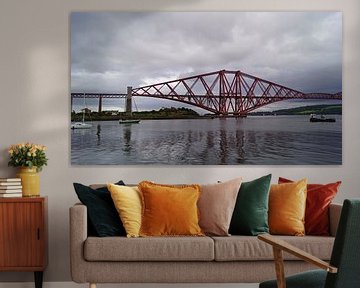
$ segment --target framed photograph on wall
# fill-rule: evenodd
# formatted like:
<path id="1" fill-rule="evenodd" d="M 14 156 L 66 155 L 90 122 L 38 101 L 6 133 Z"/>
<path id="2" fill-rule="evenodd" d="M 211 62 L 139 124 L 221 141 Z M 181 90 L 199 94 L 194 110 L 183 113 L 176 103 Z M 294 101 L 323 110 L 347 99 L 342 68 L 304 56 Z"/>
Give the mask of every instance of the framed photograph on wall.
<path id="1" fill-rule="evenodd" d="M 342 165 L 342 12 L 72 12 L 71 17 L 71 124 L 71 164 L 76 165 L 145 165 L 149 164 L 172 165 Z"/>

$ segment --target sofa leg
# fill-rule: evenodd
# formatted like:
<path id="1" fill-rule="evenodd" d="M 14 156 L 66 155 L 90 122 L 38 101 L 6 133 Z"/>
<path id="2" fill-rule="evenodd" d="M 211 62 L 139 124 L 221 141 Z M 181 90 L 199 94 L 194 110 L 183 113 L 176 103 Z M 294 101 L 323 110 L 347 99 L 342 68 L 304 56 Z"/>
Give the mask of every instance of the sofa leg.
<path id="1" fill-rule="evenodd" d="M 96 283 L 89 283 L 89 288 L 96 288 Z"/>

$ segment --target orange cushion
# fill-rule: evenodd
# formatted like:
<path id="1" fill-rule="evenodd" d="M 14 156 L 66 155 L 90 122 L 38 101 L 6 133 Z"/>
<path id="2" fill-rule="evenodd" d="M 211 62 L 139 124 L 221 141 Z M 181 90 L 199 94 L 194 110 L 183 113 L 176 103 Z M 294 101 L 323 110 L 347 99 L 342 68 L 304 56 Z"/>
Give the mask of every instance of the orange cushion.
<path id="1" fill-rule="evenodd" d="M 326 184 L 307 184 L 307 198 L 306 202 L 305 223 L 305 234 L 310 235 L 329 236 L 329 207 L 331 202 L 335 197 L 339 187 L 342 181 L 338 181 L 338 182 Z M 285 178 L 279 177 L 278 183 L 289 183 L 294 182 Z"/>
<path id="2" fill-rule="evenodd" d="M 304 179 L 297 182 L 281 184 L 275 184 L 271 185 L 269 197 L 269 225 L 270 233 L 273 234 L 290 235 L 303 236 L 305 232 L 304 222 L 307 190 L 306 191 L 307 180 Z"/>
<path id="3" fill-rule="evenodd" d="M 199 221 L 197 204 L 200 194 L 200 185 L 191 185 L 177 186 L 156 184 L 148 181 L 142 181 L 138 187 L 141 192 L 142 202 L 142 222 L 140 232 L 140 236 L 175 236 L 173 235 L 186 236 L 193 235 L 198 236 L 203 235 L 198 223 Z"/>

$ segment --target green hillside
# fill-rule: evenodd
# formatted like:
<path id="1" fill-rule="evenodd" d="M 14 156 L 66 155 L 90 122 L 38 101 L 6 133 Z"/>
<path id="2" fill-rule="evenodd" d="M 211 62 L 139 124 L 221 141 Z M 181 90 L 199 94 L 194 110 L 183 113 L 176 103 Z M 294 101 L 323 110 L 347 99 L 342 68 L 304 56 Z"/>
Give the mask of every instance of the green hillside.
<path id="1" fill-rule="evenodd" d="M 330 115 L 328 114 L 337 115 L 341 115 L 342 113 L 342 106 L 341 104 L 337 104 L 335 105 L 319 105 L 305 106 L 287 109 L 276 110 L 271 112 L 254 112 L 249 114 L 252 115 L 274 115 L 272 114 L 281 115 L 304 115 L 317 114 Z"/>

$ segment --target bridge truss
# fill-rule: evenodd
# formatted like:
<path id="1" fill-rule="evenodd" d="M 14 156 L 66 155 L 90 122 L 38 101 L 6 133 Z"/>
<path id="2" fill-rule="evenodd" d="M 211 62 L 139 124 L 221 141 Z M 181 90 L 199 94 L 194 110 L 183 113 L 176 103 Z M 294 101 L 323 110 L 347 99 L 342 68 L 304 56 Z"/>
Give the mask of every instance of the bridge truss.
<path id="1" fill-rule="evenodd" d="M 218 115 L 233 115 L 238 116 L 245 115 L 249 112 L 263 106 L 276 102 L 291 99 L 342 99 L 342 93 L 333 94 L 319 93 L 304 93 L 245 73 L 240 71 L 233 71 L 221 70 L 219 71 L 193 76 L 180 79 L 141 87 L 132 89 L 132 95 L 137 96 L 152 97 L 173 100 L 193 105 L 202 108 Z"/>
<path id="2" fill-rule="evenodd" d="M 304 93 L 279 84 L 250 75 L 240 71 L 235 71 L 221 70 L 213 72 L 145 86 L 131 89 L 131 94 L 115 93 L 71 93 L 71 99 L 84 97 L 89 98 L 99 98 L 99 113 L 101 109 L 102 98 L 123 98 L 135 96 L 159 98 L 181 102 L 196 106 L 218 115 L 227 116 L 244 116 L 248 113 L 260 107 L 280 101 L 292 99 L 317 99 L 342 100 L 342 93 L 331 94 L 323 93 Z"/>

